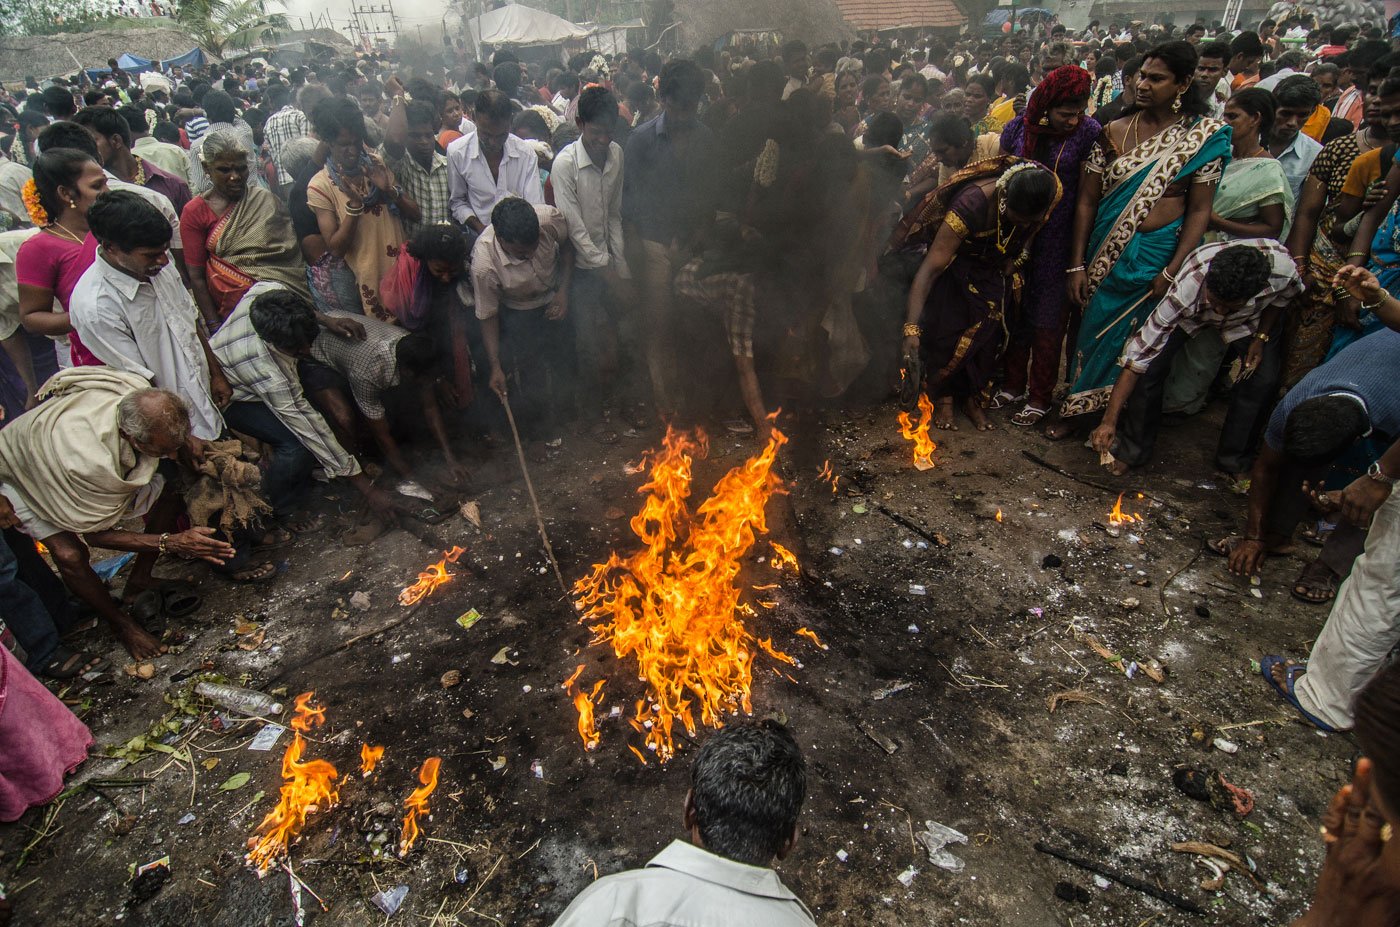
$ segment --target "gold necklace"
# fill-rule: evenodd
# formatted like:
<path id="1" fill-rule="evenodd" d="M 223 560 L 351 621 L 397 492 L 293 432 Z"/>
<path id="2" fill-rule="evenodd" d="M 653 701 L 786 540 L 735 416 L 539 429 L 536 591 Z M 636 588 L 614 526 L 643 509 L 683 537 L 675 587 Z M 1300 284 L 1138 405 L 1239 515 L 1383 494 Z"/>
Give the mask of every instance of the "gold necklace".
<path id="1" fill-rule="evenodd" d="M 1002 229 L 1002 222 L 1004 211 L 1000 191 L 994 194 L 996 214 L 996 242 L 999 253 L 1005 255 L 1013 237 L 1016 231 L 1016 225 L 1012 225 L 1010 230 L 1003 238 Z"/>
<path id="2" fill-rule="evenodd" d="M 147 178 L 142 160 L 138 157 L 132 156 L 136 166 L 134 171 L 132 183 L 138 186 L 145 186 Z"/>
<path id="3" fill-rule="evenodd" d="M 60 222 L 54 221 L 44 228 L 59 237 L 81 244 L 84 238 L 63 226 Z M 52 232 L 56 227 L 60 232 Z"/>

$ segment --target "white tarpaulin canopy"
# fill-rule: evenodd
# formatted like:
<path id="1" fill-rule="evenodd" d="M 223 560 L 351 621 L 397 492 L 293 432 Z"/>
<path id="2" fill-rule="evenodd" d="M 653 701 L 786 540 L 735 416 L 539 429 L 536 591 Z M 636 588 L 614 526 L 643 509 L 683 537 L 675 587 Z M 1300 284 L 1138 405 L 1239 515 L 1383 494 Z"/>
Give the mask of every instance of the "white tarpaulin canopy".
<path id="1" fill-rule="evenodd" d="M 589 29 L 547 12 L 517 4 L 511 4 L 480 16 L 469 19 L 468 23 L 480 44 L 497 45 L 535 45 L 558 44 L 570 39 L 581 39 L 591 34 Z"/>

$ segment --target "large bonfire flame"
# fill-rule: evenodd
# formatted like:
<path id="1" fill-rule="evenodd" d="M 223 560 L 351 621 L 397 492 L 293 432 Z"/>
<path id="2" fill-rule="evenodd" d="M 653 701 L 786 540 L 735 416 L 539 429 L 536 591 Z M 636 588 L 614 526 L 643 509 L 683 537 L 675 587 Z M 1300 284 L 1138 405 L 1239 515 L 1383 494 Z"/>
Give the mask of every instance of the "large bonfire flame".
<path id="1" fill-rule="evenodd" d="M 301 761 L 306 743 L 302 735 L 323 723 L 325 718 L 324 708 L 311 703 L 315 692 L 307 692 L 295 697 L 295 714 L 290 723 L 295 735 L 283 758 L 282 771 L 284 782 L 278 803 L 259 825 L 255 836 L 249 839 L 247 861 L 263 873 L 284 856 L 304 825 L 309 812 L 334 806 L 338 800 L 337 771 L 330 762 L 323 760 Z"/>
<path id="2" fill-rule="evenodd" d="M 933 454 L 937 447 L 934 441 L 930 438 L 929 431 L 933 416 L 933 405 L 926 394 L 921 393 L 918 399 L 919 419 L 916 427 L 907 412 L 901 411 L 898 415 L 901 437 L 914 443 L 913 456 L 915 467 L 921 471 L 934 468 Z"/>
<path id="3" fill-rule="evenodd" d="M 688 506 L 693 458 L 707 453 L 707 441 L 702 431 L 691 434 L 668 429 L 661 450 L 650 452 L 642 463 L 650 466 L 650 480 L 639 490 L 647 495 L 640 513 L 629 524 L 644 547 L 625 559 L 614 552 L 575 585 L 576 603 L 594 634 L 594 643 L 610 643 L 619 658 L 634 656 L 647 696 L 637 701 L 632 726 L 643 736 L 646 747 L 665 763 L 673 754 L 673 726 L 677 720 L 693 735 L 697 720 L 712 727 L 721 727 L 723 715 L 739 710 L 751 712 L 750 690 L 755 649 L 763 649 L 779 659 L 792 660 L 756 638 L 739 619 L 740 612 L 755 613 L 741 600 L 737 577 L 757 534 L 766 532 L 765 505 L 782 484 L 772 470 L 778 449 L 787 439 L 775 430 L 763 451 L 725 474 L 709 497 L 692 513 Z M 575 695 L 585 746 L 597 740 L 592 714 L 599 691 L 595 686 L 592 696 Z M 646 756 L 631 748 L 644 763 Z"/>
<path id="4" fill-rule="evenodd" d="M 419 816 L 427 817 L 429 812 L 428 799 L 437 787 L 439 770 L 441 761 L 440 757 L 428 757 L 417 772 L 421 786 L 413 791 L 404 801 L 406 812 L 403 822 L 399 850 L 399 857 L 405 856 L 422 833 L 418 823 Z"/>
<path id="5" fill-rule="evenodd" d="M 445 570 L 448 563 L 456 563 L 465 550 L 455 545 L 451 550 L 444 552 L 444 558 L 420 572 L 415 583 L 401 590 L 398 599 L 399 603 L 404 606 L 413 605 L 429 595 L 438 587 L 450 581 L 453 576 Z"/>

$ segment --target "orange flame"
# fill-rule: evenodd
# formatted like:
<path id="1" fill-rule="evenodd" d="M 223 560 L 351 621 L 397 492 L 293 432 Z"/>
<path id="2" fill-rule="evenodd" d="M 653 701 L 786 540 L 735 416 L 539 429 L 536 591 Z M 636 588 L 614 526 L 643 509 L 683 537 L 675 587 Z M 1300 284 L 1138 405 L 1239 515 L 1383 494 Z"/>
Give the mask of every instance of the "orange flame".
<path id="1" fill-rule="evenodd" d="M 574 673 L 560 686 L 572 695 L 574 705 L 579 715 L 578 731 L 587 751 L 595 750 L 600 740 L 600 736 L 594 719 L 595 709 L 601 702 L 601 691 L 607 680 L 599 680 L 589 694 L 576 688 L 575 683 L 584 670 L 584 664 L 579 664 Z"/>
<path id="2" fill-rule="evenodd" d="M 573 586 L 577 605 L 594 635 L 593 643 L 610 643 L 618 658 L 633 656 L 647 696 L 637 701 L 632 724 L 663 763 L 673 755 L 673 727 L 678 720 L 693 735 L 697 722 L 719 728 L 726 713 L 752 711 L 750 695 L 755 647 L 763 647 L 740 619 L 740 589 L 736 581 L 757 534 L 766 532 L 765 505 L 783 484 L 772 470 L 778 450 L 787 439 L 775 430 L 763 451 L 722 476 L 711 495 L 692 513 L 688 505 L 693 457 L 707 453 L 707 442 L 703 432 L 685 433 L 668 429 L 661 448 L 643 458 L 650 470 L 643 507 L 629 524 L 644 547 L 626 558 L 614 553 Z"/>
<path id="3" fill-rule="evenodd" d="M 796 630 L 796 634 L 809 640 L 822 650 L 829 650 L 828 646 L 822 642 L 816 633 L 810 629 L 805 627 L 801 627 Z"/>
<path id="4" fill-rule="evenodd" d="M 933 416 L 933 405 L 926 394 L 920 394 L 918 401 L 919 421 L 916 427 L 908 413 L 901 411 L 898 415 L 901 437 L 914 443 L 913 456 L 915 467 L 921 471 L 930 469 L 935 466 L 932 458 L 937 446 L 929 437 L 929 429 Z"/>
<path id="5" fill-rule="evenodd" d="M 1124 495 L 1120 493 L 1111 512 L 1108 514 L 1109 524 L 1113 527 L 1120 527 L 1126 525 L 1130 525 L 1136 522 L 1142 522 L 1143 518 L 1140 514 L 1124 512 L 1121 505 Z"/>
<path id="6" fill-rule="evenodd" d="M 444 558 L 419 573 L 417 582 L 401 590 L 398 600 L 401 605 L 406 606 L 415 604 L 432 593 L 437 587 L 450 581 L 453 576 L 446 571 L 447 563 L 456 563 L 465 550 L 457 545 L 450 550 L 444 552 Z"/>
<path id="7" fill-rule="evenodd" d="M 46 545 L 41 542 L 36 540 L 34 544 L 36 550 L 39 555 L 44 556 L 49 555 L 49 550 Z"/>
<path id="8" fill-rule="evenodd" d="M 839 481 L 840 477 L 833 469 L 829 460 L 824 460 L 822 468 L 818 475 L 818 479 L 830 484 L 833 495 L 837 494 Z"/>
<path id="9" fill-rule="evenodd" d="M 440 757 L 428 757 L 417 772 L 421 786 L 413 791 L 404 801 L 406 812 L 403 823 L 399 851 L 399 857 L 405 856 L 422 833 L 418 823 L 420 815 L 426 817 L 429 811 L 427 799 L 437 787 L 439 770 L 441 761 Z"/>
<path id="10" fill-rule="evenodd" d="M 295 735 L 283 758 L 282 775 L 284 781 L 278 803 L 259 825 L 254 836 L 249 839 L 247 861 L 263 873 L 285 855 L 304 825 L 309 812 L 331 808 L 338 801 L 337 770 L 326 760 L 301 760 L 306 744 L 302 734 L 325 722 L 324 707 L 310 704 L 315 692 L 306 692 L 295 698 L 295 714 L 290 723 Z"/>
<path id="11" fill-rule="evenodd" d="M 362 744 L 360 753 L 361 757 L 361 769 L 362 777 L 367 777 L 371 775 L 376 765 L 386 750 L 383 746 L 374 747 L 367 744 Z"/>
<path id="12" fill-rule="evenodd" d="M 770 542 L 773 554 L 769 562 L 772 568 L 780 572 L 786 568 L 790 567 L 794 573 L 800 572 L 796 556 L 787 548 L 776 542 Z"/>
<path id="13" fill-rule="evenodd" d="M 998 508 L 995 514 L 994 519 L 999 523 L 1003 522 L 1004 519 L 1002 509 Z"/>

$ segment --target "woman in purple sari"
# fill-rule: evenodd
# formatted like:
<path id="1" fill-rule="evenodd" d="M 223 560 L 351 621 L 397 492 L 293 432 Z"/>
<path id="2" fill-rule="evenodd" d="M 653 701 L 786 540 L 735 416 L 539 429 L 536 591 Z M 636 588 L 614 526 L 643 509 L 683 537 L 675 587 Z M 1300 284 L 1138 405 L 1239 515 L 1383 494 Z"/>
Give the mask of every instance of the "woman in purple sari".
<path id="1" fill-rule="evenodd" d="M 1033 161 L 1004 156 L 965 167 L 927 197 L 901 224 L 904 239 L 911 243 L 931 242 L 912 284 L 907 301 L 902 347 L 906 371 L 920 367 L 909 362 L 917 355 L 936 406 L 935 426 L 947 430 L 954 429 L 954 407 L 958 402 L 980 432 L 991 428 L 981 406 L 1005 340 L 1005 314 L 1020 288 L 1020 269 L 1028 261 L 1031 242 L 1061 197 L 1060 185 L 1053 173 Z"/>
<path id="2" fill-rule="evenodd" d="M 1082 165 L 1103 132 L 1099 122 L 1085 115 L 1092 77 L 1087 70 L 1067 64 L 1050 72 L 1032 93 L 1024 113 L 1008 123 L 1001 136 L 1001 149 L 1009 155 L 1032 159 L 1055 171 L 1065 193 L 1035 240 L 1027 273 L 1027 289 L 1013 326 L 1004 359 L 1005 378 L 1001 389 L 988 405 L 995 410 L 1026 399 L 1026 404 L 1010 421 L 1021 426 L 1034 426 L 1050 410 L 1070 315 L 1063 270 L 1069 265 L 1074 212 Z"/>

